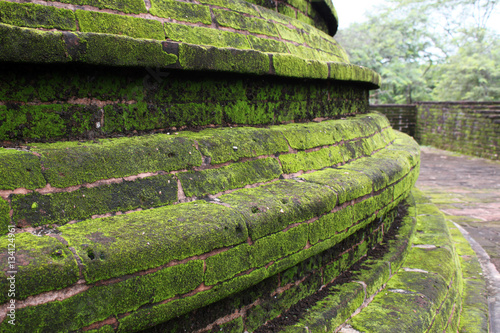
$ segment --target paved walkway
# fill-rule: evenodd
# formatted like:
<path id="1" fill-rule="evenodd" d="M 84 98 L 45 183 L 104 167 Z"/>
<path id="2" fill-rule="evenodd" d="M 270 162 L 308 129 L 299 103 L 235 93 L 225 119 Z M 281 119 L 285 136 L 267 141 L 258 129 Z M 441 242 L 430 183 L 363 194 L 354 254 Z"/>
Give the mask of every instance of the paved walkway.
<path id="1" fill-rule="evenodd" d="M 467 156 L 427 147 L 421 147 L 421 172 L 416 186 L 430 197 L 433 203 L 445 214 L 447 219 L 456 223 L 464 229 L 465 236 L 471 238 L 470 242 L 477 254 L 481 262 L 488 286 L 492 332 L 500 331 L 500 268 L 500 162 Z"/>

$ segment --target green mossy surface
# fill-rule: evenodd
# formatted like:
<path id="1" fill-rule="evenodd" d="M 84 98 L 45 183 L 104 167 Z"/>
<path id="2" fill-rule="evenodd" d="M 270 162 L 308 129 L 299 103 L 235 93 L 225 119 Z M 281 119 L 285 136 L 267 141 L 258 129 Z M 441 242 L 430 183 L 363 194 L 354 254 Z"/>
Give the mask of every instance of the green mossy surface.
<path id="1" fill-rule="evenodd" d="M 106 13 L 88 11 L 84 10 L 76 10 L 76 16 L 78 20 L 80 31 L 85 32 L 105 33 L 107 34 L 124 35 L 136 38 L 144 38 L 160 40 L 165 40 L 162 23 L 157 21 Z"/>
<path id="2" fill-rule="evenodd" d="M 62 32 L 43 31 L 27 28 L 21 28 L 0 23 L 0 45 L 2 45 L 2 51 L 0 54 L 0 61 L 13 62 L 48 63 L 63 63 L 71 61 L 71 57 L 66 53 L 65 44 L 62 38 Z"/>
<path id="3" fill-rule="evenodd" d="M 279 232 L 256 240 L 252 247 L 250 254 L 250 262 L 253 267 L 260 267 L 303 249 L 306 245 L 308 238 L 308 224 L 303 224 L 284 232 Z"/>
<path id="4" fill-rule="evenodd" d="M 190 44 L 181 44 L 179 47 L 179 60 L 181 65 L 184 69 L 201 70 L 227 71 L 232 72 L 254 74 L 267 74 L 269 71 L 270 60 L 267 54 L 252 50 L 241 50 L 226 48 L 216 48 L 212 47 L 208 48 Z"/>
<path id="5" fill-rule="evenodd" d="M 465 281 L 462 307 L 462 311 L 460 315 L 460 319 L 459 332 L 470 332 L 485 333 L 489 332 L 488 303 L 486 287 L 484 280 L 469 279 Z"/>
<path id="6" fill-rule="evenodd" d="M 282 76 L 315 78 L 319 79 L 328 77 L 328 67 L 325 63 L 318 61 L 302 59 L 294 55 L 282 54 L 273 54 L 273 64 L 276 74 Z"/>
<path id="7" fill-rule="evenodd" d="M 116 66 L 139 66 L 164 67 L 175 63 L 178 59 L 175 55 L 166 53 L 163 49 L 161 42 L 152 40 L 136 39 L 130 37 L 114 35 L 90 33 L 78 33 L 80 50 L 84 50 L 77 54 L 74 60 L 90 64 Z"/>
<path id="8" fill-rule="evenodd" d="M 131 181 L 127 181 L 117 184 L 104 185 L 90 188 L 84 188 L 74 191 L 48 194 L 44 195 L 37 193 L 22 195 L 16 195 L 12 196 L 13 220 L 16 224 L 26 226 L 36 226 L 53 223 L 62 224 L 72 220 L 81 220 L 89 218 L 93 215 L 122 211 L 127 211 L 139 208 L 145 209 L 169 204 L 177 200 L 177 183 L 171 175 L 160 175 Z"/>
<path id="9" fill-rule="evenodd" d="M 341 285 L 330 291 L 328 296 L 318 302 L 313 306 L 309 310 L 305 315 L 297 324 L 285 327 L 281 332 L 300 333 L 307 331 L 316 333 L 319 332 L 332 331 L 345 322 L 358 307 L 361 306 L 364 300 L 364 291 L 362 286 L 358 283 L 350 282 Z"/>
<path id="10" fill-rule="evenodd" d="M 206 285 L 212 285 L 230 278 L 239 273 L 247 270 L 252 267 L 250 260 L 250 254 L 254 247 L 245 243 L 237 246 L 226 251 L 207 258 L 206 261 L 206 268 L 204 281 Z"/>
<path id="11" fill-rule="evenodd" d="M 372 192 L 372 182 L 369 177 L 361 173 L 354 171 L 348 171 L 340 169 L 325 169 L 325 170 L 314 172 L 309 174 L 301 175 L 301 177 L 307 181 L 316 183 L 326 185 L 333 189 L 338 194 L 338 206 L 345 202 L 361 197 Z"/>
<path id="12" fill-rule="evenodd" d="M 251 189 L 244 189 L 218 197 L 221 201 L 228 204 L 240 212 L 245 218 L 249 232 L 250 237 L 254 240 L 278 231 L 282 230 L 293 223 L 305 221 L 326 212 L 332 210 L 336 203 L 337 198 L 334 192 L 323 186 L 310 183 L 302 183 L 291 180 L 283 180 Z"/>
<path id="13" fill-rule="evenodd" d="M 119 319 L 119 328 L 118 332 L 128 332 L 132 330 L 141 330 L 152 326 L 156 323 L 163 322 L 186 313 L 193 310 L 215 302 L 229 295 L 236 293 L 256 284 L 268 277 L 267 271 L 264 267 L 253 271 L 251 273 L 237 277 L 227 282 L 214 286 L 211 290 L 200 292 L 192 296 L 182 298 L 163 304 L 156 305 L 151 307 L 138 310 L 129 315 Z"/>
<path id="14" fill-rule="evenodd" d="M 182 2 L 171 0 L 151 0 L 151 9 L 148 11 L 153 15 L 165 18 L 174 19 L 180 21 L 195 23 L 203 23 L 209 25 L 212 23 L 209 7 L 192 3 Z"/>
<path id="15" fill-rule="evenodd" d="M 174 41 L 192 44 L 213 46 L 221 48 L 230 47 L 240 49 L 250 49 L 250 45 L 245 35 L 237 33 L 203 27 L 189 26 L 173 23 L 164 23 L 164 28 L 166 37 Z"/>
<path id="16" fill-rule="evenodd" d="M 75 14 L 71 10 L 29 3 L 15 3 L 2 1 L 0 4 L 0 22 L 11 25 L 22 27 L 43 28 L 50 29 L 69 30 L 74 31 L 76 28 Z"/>
<path id="17" fill-rule="evenodd" d="M 228 333 L 243 333 L 245 329 L 244 321 L 242 316 L 239 317 L 223 324 L 215 326 L 212 330 L 208 331 L 210 333 L 221 333 L 219 332 Z"/>
<path id="18" fill-rule="evenodd" d="M 74 248 L 84 264 L 84 276 L 88 283 L 93 282 L 160 266 L 174 260 L 179 260 L 209 252 L 214 249 L 238 244 L 246 241 L 248 234 L 245 222 L 240 214 L 224 206 L 206 203 L 202 200 L 191 203 L 169 206 L 112 217 L 84 221 L 77 224 L 67 225 L 59 228 L 61 235 Z"/>
<path id="19" fill-rule="evenodd" d="M 30 190 L 43 187 L 47 184 L 42 173 L 40 161 L 40 158 L 28 152 L 11 149 L 0 148 L 0 190 L 13 190 L 17 188 L 25 188 Z"/>
<path id="20" fill-rule="evenodd" d="M 256 37 L 248 34 L 247 39 L 249 42 L 252 49 L 263 52 L 270 53 L 288 53 L 287 44 L 283 42 L 270 39 Z"/>
<path id="21" fill-rule="evenodd" d="M 38 237 L 28 233 L 22 233 L 9 238 L 6 234 L 0 237 L 0 259 L 1 257 L 0 269 L 3 273 L 3 277 L 0 282 L 0 287 L 1 291 L 0 300 L 3 303 L 9 300 L 8 294 L 10 283 L 6 278 L 11 275 L 6 272 L 14 270 L 18 272 L 15 275 L 15 299 L 22 299 L 48 291 L 57 290 L 74 284 L 79 279 L 79 272 L 75 258 L 68 248 L 55 238 L 49 237 Z M 14 250 L 9 244 L 15 244 L 15 263 L 11 268 L 7 257 L 12 257 L 8 250 Z"/>
<path id="22" fill-rule="evenodd" d="M 389 183 L 389 178 L 386 173 L 393 172 L 394 169 L 398 170 L 399 164 L 386 159 L 386 161 L 371 157 L 360 159 L 339 167 L 339 169 L 343 170 L 360 172 L 369 177 L 372 181 L 374 191 L 377 191 L 387 187 Z"/>
<path id="23" fill-rule="evenodd" d="M 238 127 L 236 128 L 230 128 L 208 129 L 190 136 L 198 142 L 199 150 L 203 156 L 210 157 L 210 164 L 217 164 L 232 161 L 237 161 L 242 158 L 255 157 L 274 154 L 288 151 L 288 144 L 279 131 L 259 128 L 245 127 Z"/>
<path id="24" fill-rule="evenodd" d="M 133 14 L 145 13 L 147 12 L 146 7 L 144 2 L 140 0 L 62 0 L 59 2 L 66 3 L 77 5 L 87 5 L 96 7 L 100 9 L 108 9 L 117 10 L 126 13 L 135 13 Z"/>
<path id="25" fill-rule="evenodd" d="M 317 151 L 307 152 L 300 151 L 295 154 L 280 155 L 279 159 L 283 168 L 283 173 L 294 173 L 300 171 L 319 170 L 328 167 L 334 166 L 342 162 L 343 162 L 343 157 L 338 146 L 323 148 Z"/>
<path id="26" fill-rule="evenodd" d="M 210 194 L 215 194 L 227 190 L 244 187 L 246 185 L 269 181 L 278 178 L 282 173 L 281 167 L 276 159 L 272 158 L 266 158 L 253 161 L 234 164 L 215 169 L 211 169 L 200 171 L 194 171 L 178 173 L 177 176 L 181 181 L 184 192 L 188 197 L 196 196 L 198 197 Z"/>
<path id="27" fill-rule="evenodd" d="M 186 138 L 161 134 L 147 136 L 112 139 L 103 139 L 99 141 L 82 143 L 78 142 L 65 142 L 49 144 L 37 144 L 31 149 L 42 155 L 41 160 L 44 166 L 44 175 L 49 183 L 55 187 L 65 187 L 92 182 L 102 179 L 116 178 L 134 175 L 141 173 L 163 171 L 167 172 L 201 165 L 201 156 L 194 146 L 194 141 Z"/>
<path id="28" fill-rule="evenodd" d="M 96 286 L 64 300 L 51 302 L 18 310 L 18 316 L 17 329 L 29 330 L 34 328 L 57 331 L 77 330 L 92 323 L 104 320 L 112 316 L 136 310 L 142 305 L 152 302 L 158 302 L 191 291 L 201 284 L 203 273 L 203 261 L 195 260 L 187 263 L 169 267 L 148 275 L 132 277 L 123 281 L 108 285 Z"/>
<path id="29" fill-rule="evenodd" d="M 239 0 L 200 0 L 200 3 L 217 6 L 248 14 L 255 16 L 259 16 L 259 13 L 251 3 L 245 1 Z"/>
<path id="30" fill-rule="evenodd" d="M 8 226 L 11 225 L 11 221 L 10 212 L 11 208 L 8 202 L 1 198 L 0 199 L 0 235 L 6 234 L 9 230 Z"/>
<path id="31" fill-rule="evenodd" d="M 220 9 L 213 9 L 214 15 L 216 20 L 220 26 L 233 28 L 239 30 L 247 31 L 251 33 L 260 34 L 274 37 L 278 37 L 278 32 L 276 29 L 275 25 L 267 20 L 256 18 L 252 18 L 244 16 L 239 13 L 229 11 Z"/>
<path id="32" fill-rule="evenodd" d="M 314 245 L 320 241 L 333 237 L 335 235 L 344 231 L 348 228 L 354 223 L 353 218 L 353 211 L 352 206 L 348 206 L 338 211 L 321 216 L 318 220 L 313 222 L 309 224 L 309 242 Z"/>

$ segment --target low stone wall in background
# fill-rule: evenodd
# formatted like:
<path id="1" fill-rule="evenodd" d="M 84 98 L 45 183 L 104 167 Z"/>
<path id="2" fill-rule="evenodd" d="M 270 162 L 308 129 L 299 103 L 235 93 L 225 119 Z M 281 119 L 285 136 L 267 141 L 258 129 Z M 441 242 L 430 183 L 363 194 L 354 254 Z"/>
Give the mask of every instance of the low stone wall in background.
<path id="1" fill-rule="evenodd" d="M 439 148 L 461 152 L 467 154 L 498 160 L 499 156 L 500 136 L 500 102 L 422 102 L 411 105 L 371 105 L 370 110 L 386 114 L 393 128 L 411 135 L 422 145 L 429 145 Z"/>

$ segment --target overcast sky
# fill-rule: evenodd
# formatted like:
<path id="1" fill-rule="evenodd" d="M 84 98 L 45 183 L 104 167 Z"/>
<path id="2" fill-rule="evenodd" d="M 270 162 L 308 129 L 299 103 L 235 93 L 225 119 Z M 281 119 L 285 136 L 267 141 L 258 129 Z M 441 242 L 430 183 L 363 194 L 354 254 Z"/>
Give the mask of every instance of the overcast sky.
<path id="1" fill-rule="evenodd" d="M 365 20 L 365 14 L 373 10 L 375 6 L 382 4 L 386 1 L 383 0 L 332 0 L 337 12 L 339 19 L 339 30 L 348 27 L 350 23 L 357 22 L 361 22 Z M 488 22 L 490 27 L 494 28 L 500 34 L 500 5 L 497 5 L 495 13 L 491 16 Z"/>

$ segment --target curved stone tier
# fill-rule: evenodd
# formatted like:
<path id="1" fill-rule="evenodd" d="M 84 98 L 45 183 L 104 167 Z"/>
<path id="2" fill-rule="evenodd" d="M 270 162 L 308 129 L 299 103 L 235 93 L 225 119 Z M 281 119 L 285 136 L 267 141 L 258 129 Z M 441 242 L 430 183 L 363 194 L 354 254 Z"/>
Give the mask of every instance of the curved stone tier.
<path id="1" fill-rule="evenodd" d="M 325 121 L 318 123 L 281 125 L 267 129 L 245 128 L 208 129 L 197 133 L 161 134 L 138 138 L 103 139 L 98 142 L 38 144 L 27 151 L 3 149 L 1 153 L 4 160 L 3 185 L 2 198 L 9 199 L 18 231 L 15 236 L 18 267 L 16 276 L 18 329 L 36 327 L 60 331 L 109 326 L 122 331 L 136 331 L 168 320 L 235 294 L 325 251 L 337 256 L 349 249 L 342 267 L 348 267 L 365 253 L 372 242 L 379 243 L 384 227 L 394 219 L 395 207 L 407 197 L 418 175 L 419 165 L 419 146 L 406 135 L 392 132 L 385 117 L 378 114 L 368 114 L 342 120 Z M 7 258 L 9 238 L 0 239 L 0 266 L 5 273 L 9 270 Z M 8 280 L 1 280 L 2 302 L 8 302 Z M 334 278 L 345 269 L 339 268 L 328 279 Z M 5 319 L 0 326 L 6 328 L 9 324 Z M 4 232 L 13 231 L 4 224 Z M 6 210 L 4 219 L 10 219 Z"/>

